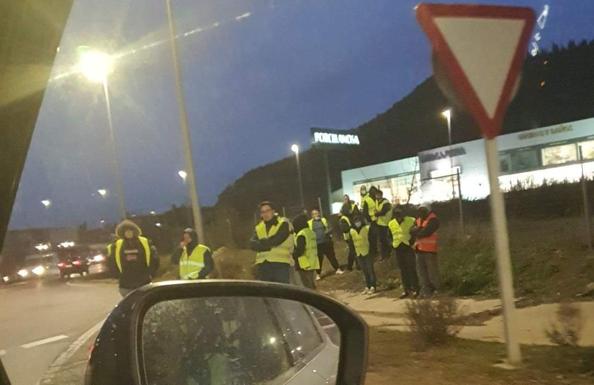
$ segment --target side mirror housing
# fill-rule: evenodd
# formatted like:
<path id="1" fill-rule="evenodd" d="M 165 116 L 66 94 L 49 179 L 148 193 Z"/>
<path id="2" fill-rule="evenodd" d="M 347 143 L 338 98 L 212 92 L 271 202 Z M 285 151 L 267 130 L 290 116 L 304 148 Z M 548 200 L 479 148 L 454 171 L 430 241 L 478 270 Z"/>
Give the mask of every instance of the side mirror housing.
<path id="1" fill-rule="evenodd" d="M 241 384 L 264 383 L 287 384 L 337 384 L 356 385 L 363 384 L 367 361 L 367 327 L 363 319 L 338 301 L 313 291 L 295 286 L 256 281 L 218 280 L 187 282 L 166 282 L 144 286 L 125 297 L 108 317 L 95 341 L 85 376 L 85 385 L 169 384 L 178 383 Z"/>

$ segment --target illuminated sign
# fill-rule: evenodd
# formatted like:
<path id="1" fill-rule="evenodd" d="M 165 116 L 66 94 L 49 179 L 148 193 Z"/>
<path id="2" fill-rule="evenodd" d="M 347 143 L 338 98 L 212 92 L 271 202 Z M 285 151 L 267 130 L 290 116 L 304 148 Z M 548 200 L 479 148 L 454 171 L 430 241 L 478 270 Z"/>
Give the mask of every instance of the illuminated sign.
<path id="1" fill-rule="evenodd" d="M 454 157 L 464 155 L 466 155 L 466 151 L 464 147 L 454 147 L 454 148 L 442 150 L 434 152 L 422 154 L 421 153 L 419 157 L 421 162 L 425 163 L 441 159 Z"/>
<path id="2" fill-rule="evenodd" d="M 572 124 L 562 124 L 562 125 L 542 130 L 527 132 L 522 133 L 518 134 L 518 139 L 521 140 L 532 139 L 532 138 L 549 136 L 572 131 L 573 129 Z"/>
<path id="3" fill-rule="evenodd" d="M 355 146 L 360 145 L 360 142 L 358 134 L 349 131 L 341 130 L 333 130 L 312 128 L 312 141 L 314 145 L 332 145 L 330 146 L 338 145 Z"/>

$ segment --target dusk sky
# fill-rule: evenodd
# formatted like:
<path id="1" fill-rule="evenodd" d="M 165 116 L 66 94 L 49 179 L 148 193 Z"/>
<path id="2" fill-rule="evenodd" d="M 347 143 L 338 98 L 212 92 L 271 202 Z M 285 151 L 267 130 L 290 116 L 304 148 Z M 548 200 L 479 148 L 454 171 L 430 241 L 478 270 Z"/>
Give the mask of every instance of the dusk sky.
<path id="1" fill-rule="evenodd" d="M 417 1 L 401 0 L 172 0 L 179 34 L 179 46 L 199 191 L 203 205 L 215 204 L 219 192 L 249 169 L 289 156 L 292 142 L 309 148 L 309 127 L 353 128 L 382 113 L 431 74 L 429 44 L 416 21 L 413 8 Z M 123 176 L 127 208 L 132 212 L 164 211 L 172 205 L 185 203 L 187 190 L 176 172 L 184 167 L 170 47 L 161 43 L 168 35 L 164 0 L 75 0 L 37 124 L 11 220 L 11 228 L 78 225 L 85 221 L 95 227 L 102 218 L 113 223 L 118 215 L 110 157 L 106 108 L 101 85 L 90 83 L 78 74 L 64 76 L 77 61 L 77 47 L 85 45 L 120 56 L 109 79 L 114 128 Z M 549 48 L 553 42 L 564 45 L 569 40 L 594 39 L 594 0 L 551 1 L 537 0 L 511 1 L 496 0 L 485 3 L 531 6 L 538 15 L 547 3 L 551 10 L 539 45 Z M 105 188 L 111 193 L 103 199 L 96 191 Z M 46 198 L 53 202 L 47 210 L 40 202 Z"/>

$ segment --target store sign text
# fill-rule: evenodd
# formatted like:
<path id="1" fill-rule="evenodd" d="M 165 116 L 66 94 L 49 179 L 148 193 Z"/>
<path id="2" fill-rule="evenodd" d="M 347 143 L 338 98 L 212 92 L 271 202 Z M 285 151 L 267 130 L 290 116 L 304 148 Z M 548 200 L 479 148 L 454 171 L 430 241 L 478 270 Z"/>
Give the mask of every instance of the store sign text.
<path id="1" fill-rule="evenodd" d="M 456 147 L 454 148 L 430 153 L 422 154 L 420 156 L 420 161 L 423 163 L 429 162 L 441 159 L 454 157 L 464 155 L 467 153 L 464 147 Z"/>
<path id="2" fill-rule="evenodd" d="M 359 137 L 355 134 L 344 134 L 324 132 L 314 132 L 313 137 L 314 143 L 327 144 L 333 144 L 356 145 L 360 145 Z"/>
<path id="3" fill-rule="evenodd" d="M 573 129 L 572 125 L 568 124 L 564 124 L 562 125 L 542 130 L 530 132 L 521 133 L 518 135 L 518 139 L 521 140 L 531 139 L 539 137 L 543 137 L 547 136 L 554 135 L 566 132 L 571 132 Z"/>

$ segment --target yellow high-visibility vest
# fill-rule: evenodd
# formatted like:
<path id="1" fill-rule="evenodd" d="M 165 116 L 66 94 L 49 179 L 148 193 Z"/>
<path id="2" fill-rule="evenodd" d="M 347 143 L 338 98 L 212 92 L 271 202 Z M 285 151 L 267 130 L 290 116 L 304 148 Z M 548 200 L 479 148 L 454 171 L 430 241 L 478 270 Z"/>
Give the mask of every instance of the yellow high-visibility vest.
<path id="1" fill-rule="evenodd" d="M 115 262 L 118 269 L 120 273 L 122 272 L 121 255 L 121 250 L 125 239 L 118 239 L 115 243 Z M 140 236 L 138 238 L 144 250 L 146 259 L 146 264 L 148 268 L 150 266 L 151 256 L 151 250 L 149 242 L 147 238 Z"/>
<path id="2" fill-rule="evenodd" d="M 410 241 L 411 237 L 410 232 L 411 228 L 415 225 L 415 218 L 409 216 L 405 216 L 401 224 L 396 219 L 392 219 L 389 223 L 388 226 L 392 235 L 392 245 L 395 249 L 402 243 L 410 246 Z"/>
<path id="3" fill-rule="evenodd" d="M 377 219 L 375 213 L 376 215 L 376 201 L 368 194 L 366 194 L 362 199 L 362 204 L 367 202 L 368 211 L 369 217 L 370 215 L 371 220 L 375 222 Z"/>
<path id="4" fill-rule="evenodd" d="M 386 214 L 377 217 L 377 224 L 381 226 L 388 226 L 388 224 L 392 217 L 392 211 L 388 210 Z M 384 206 L 385 205 L 390 203 L 385 199 L 384 198 L 381 202 L 377 203 L 377 204 L 376 208 L 378 213 L 381 211 Z"/>
<path id="5" fill-rule="evenodd" d="M 323 225 L 326 229 L 327 231 L 328 227 L 328 223 L 326 219 L 327 218 L 322 217 L 321 220 L 321 221 Z M 308 226 L 312 231 L 313 229 L 313 219 L 309 219 L 311 220 L 308 220 Z"/>
<path id="6" fill-rule="evenodd" d="M 351 223 L 350 219 L 346 216 L 342 215 L 340 218 L 340 220 L 344 220 L 349 226 L 350 227 L 352 226 Z M 350 238 L 350 228 L 348 233 L 343 233 L 343 236 L 344 240 L 349 240 Z"/>
<path id="7" fill-rule="evenodd" d="M 273 247 L 268 251 L 257 252 L 255 264 L 259 264 L 265 261 L 272 262 L 277 262 L 291 264 L 292 256 L 291 256 L 294 246 L 293 234 L 289 234 L 286 240 L 278 246 Z M 268 231 L 266 229 L 266 225 L 264 221 L 258 223 L 255 228 L 256 235 L 258 239 L 266 239 L 275 235 L 278 231 L 283 223 L 288 223 L 288 219 L 278 216 L 276 225 L 270 227 Z"/>
<path id="8" fill-rule="evenodd" d="M 355 250 L 357 256 L 365 256 L 369 255 L 369 251 L 370 247 L 368 235 L 369 233 L 369 225 L 366 225 L 361 228 L 360 232 L 357 232 L 353 227 L 350 231 L 351 238 L 352 238 Z"/>
<path id="9" fill-rule="evenodd" d="M 197 279 L 200 273 L 204 267 L 205 263 L 204 259 L 206 252 L 210 252 L 210 250 L 206 245 L 198 244 L 193 250 L 189 256 L 188 256 L 186 247 L 183 248 L 182 254 L 180 258 L 179 267 L 179 273 L 180 279 L 184 280 Z"/>
<path id="10" fill-rule="evenodd" d="M 317 253 L 317 248 L 316 235 L 312 230 L 308 228 L 304 228 L 297 233 L 297 237 L 295 239 L 295 243 L 297 243 L 297 238 L 301 236 L 305 237 L 305 249 L 303 255 L 299 256 L 298 259 L 299 267 L 304 270 L 315 270 L 319 269 L 319 261 Z"/>

